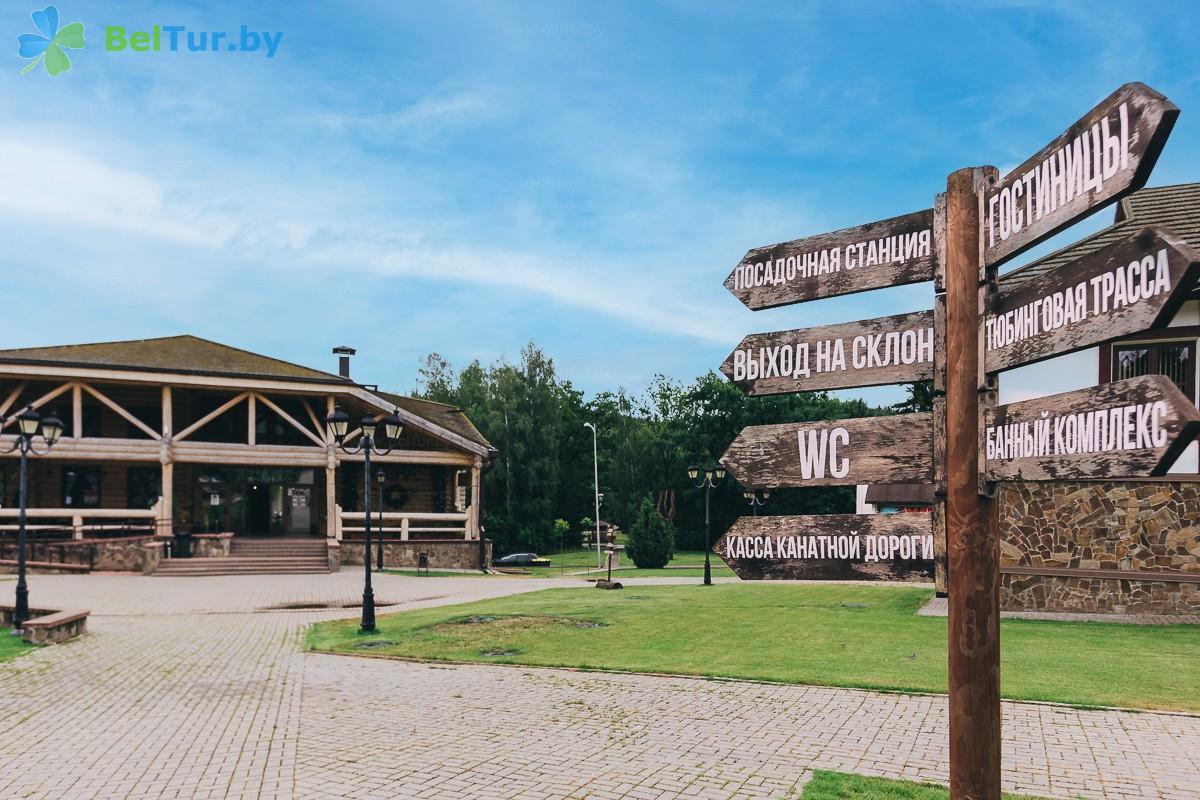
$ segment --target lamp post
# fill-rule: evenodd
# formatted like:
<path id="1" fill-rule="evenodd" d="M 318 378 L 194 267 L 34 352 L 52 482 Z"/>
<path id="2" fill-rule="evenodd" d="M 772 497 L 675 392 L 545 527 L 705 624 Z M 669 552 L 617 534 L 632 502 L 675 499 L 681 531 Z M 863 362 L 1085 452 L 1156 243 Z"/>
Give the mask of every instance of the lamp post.
<path id="1" fill-rule="evenodd" d="M 345 446 L 351 417 L 337 405 L 327 419 L 337 444 L 347 454 L 363 453 L 364 457 L 363 495 L 364 499 L 364 584 L 360 632 L 369 633 L 375 631 L 375 612 L 371 573 L 371 500 L 373 492 L 371 482 L 371 452 L 385 455 L 391 451 L 393 442 L 399 438 L 403 426 L 398 414 L 398 409 L 380 419 L 375 416 L 364 416 L 360 423 L 361 436 L 358 443 L 352 448 Z M 380 424 L 382 427 L 382 447 L 375 441 Z"/>
<path id="2" fill-rule="evenodd" d="M 603 568 L 603 563 L 601 554 L 600 537 L 600 495 L 598 485 L 598 464 L 597 431 L 595 424 L 591 422 L 587 422 L 583 425 L 591 430 L 593 435 L 594 479 L 595 521 L 595 528 L 597 559 L 597 568 Z"/>
<path id="3" fill-rule="evenodd" d="M 384 522 L 383 518 L 384 508 L 384 485 L 386 481 L 386 473 L 381 469 L 376 477 L 376 481 L 379 485 L 379 500 L 378 523 L 379 532 L 377 548 L 377 557 L 376 568 L 381 571 L 384 567 L 384 548 L 383 544 Z"/>
<path id="4" fill-rule="evenodd" d="M 769 499 L 770 495 L 770 490 L 747 490 L 743 492 L 743 496 L 752 508 L 754 517 L 756 517 L 758 507 L 764 506 Z"/>
<path id="5" fill-rule="evenodd" d="M 694 481 L 703 473 L 699 483 L 695 484 L 697 488 L 704 488 L 705 492 L 705 556 L 703 585 L 711 585 L 710 548 L 710 492 L 717 482 L 724 479 L 726 472 L 725 467 L 718 465 L 701 468 L 695 465 L 688 467 L 687 473 L 689 478 Z"/>
<path id="6" fill-rule="evenodd" d="M 63 424 L 53 413 L 43 419 L 31 406 L 27 406 L 23 411 L 16 415 L 17 437 L 13 445 L 7 452 L 20 451 L 19 480 L 18 547 L 18 571 L 12 629 L 14 633 L 21 632 L 24 624 L 29 618 L 28 590 L 26 580 L 26 515 L 27 493 L 27 460 L 29 454 L 42 455 L 48 452 L 59 439 L 63 430 Z M 35 446 L 35 438 L 39 432 L 47 447 L 39 451 Z M 0 424 L 6 421 L 0 417 Z"/>

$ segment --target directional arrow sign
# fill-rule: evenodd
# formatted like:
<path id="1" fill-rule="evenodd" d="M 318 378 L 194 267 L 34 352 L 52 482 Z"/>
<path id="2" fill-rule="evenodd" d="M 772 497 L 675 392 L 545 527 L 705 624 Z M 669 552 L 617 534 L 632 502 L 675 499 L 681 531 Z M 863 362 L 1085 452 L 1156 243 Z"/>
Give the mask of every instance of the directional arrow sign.
<path id="1" fill-rule="evenodd" d="M 744 429 L 725 452 L 721 461 L 742 485 L 759 488 L 932 482 L 932 413 L 922 413 L 810 423 L 755 426 Z"/>
<path id="2" fill-rule="evenodd" d="M 933 240 L 933 209 L 927 210 L 822 235 L 757 248 L 749 251 L 725 281 L 725 286 L 749 308 L 757 310 L 883 287 L 916 283 L 933 279 L 935 251 Z"/>
<path id="3" fill-rule="evenodd" d="M 998 265 L 1106 205 L 1144 186 L 1178 115 L 1178 108 L 1157 92 L 1141 83 L 1126 83 L 1076 123 L 985 192 L 981 225 L 986 265 Z"/>
<path id="4" fill-rule="evenodd" d="M 1119 381 L 1088 389 L 996 407 L 985 414 L 981 451 L 987 481 L 1103 479 L 1162 475 L 1200 430 L 1200 414 L 1168 377 L 1153 375 Z"/>
<path id="5" fill-rule="evenodd" d="M 932 310 L 845 324 L 747 336 L 721 366 L 721 371 L 742 390 L 751 396 L 880 385 L 930 380 L 933 374 L 934 316 Z"/>
<path id="6" fill-rule="evenodd" d="M 931 514 L 923 513 L 900 514 L 742 517 L 714 544 L 715 553 L 743 580 L 775 579 L 784 580 L 847 580 L 932 581 L 934 573 L 934 541 Z"/>
<path id="7" fill-rule="evenodd" d="M 993 372 L 1049 358 L 1168 324 L 1200 276 L 1200 256 L 1188 245 L 1165 228 L 1148 227 L 1139 234 L 1112 244 L 1039 277 L 998 292 L 995 309 L 987 314 L 985 325 L 985 370 Z"/>

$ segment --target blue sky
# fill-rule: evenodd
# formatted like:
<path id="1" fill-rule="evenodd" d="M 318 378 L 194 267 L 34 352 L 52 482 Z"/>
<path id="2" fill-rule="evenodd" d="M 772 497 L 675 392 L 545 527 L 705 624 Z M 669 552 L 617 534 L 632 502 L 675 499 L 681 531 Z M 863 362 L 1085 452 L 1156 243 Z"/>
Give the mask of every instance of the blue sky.
<path id="1" fill-rule="evenodd" d="M 949 171 L 972 164 L 1016 165 L 1126 80 L 1141 80 L 1166 94 L 1184 110 L 1150 184 L 1200 180 L 1200 24 L 1183 3 L 459 3 L 58 3 L 62 23 L 84 21 L 89 45 L 71 53 L 73 69 L 53 78 L 39 68 L 21 77 L 16 36 L 34 30 L 28 14 L 43 4 L 5 1 L 0 14 L 10 53 L 0 79 L 0 263 L 9 293 L 0 325 L 0 348 L 188 333 L 333 370 L 332 345 L 356 346 L 355 378 L 409 391 L 422 354 L 437 350 L 456 365 L 516 356 L 533 339 L 583 389 L 642 388 L 656 372 L 687 380 L 718 365 L 744 333 L 847 321 L 931 307 L 930 285 L 897 288 L 754 313 L 730 296 L 721 283 L 746 249 L 929 207 Z M 147 30 L 156 23 L 203 31 L 282 31 L 278 53 L 105 53 L 104 25 Z M 1078 360 L 1050 368 L 1090 383 L 1094 368 Z M 1112 219 L 1108 210 L 1057 239 L 1059 245 Z M 1016 376 L 1007 385 L 1036 389 L 1046 369 Z M 898 390 L 849 392 L 889 402 Z"/>

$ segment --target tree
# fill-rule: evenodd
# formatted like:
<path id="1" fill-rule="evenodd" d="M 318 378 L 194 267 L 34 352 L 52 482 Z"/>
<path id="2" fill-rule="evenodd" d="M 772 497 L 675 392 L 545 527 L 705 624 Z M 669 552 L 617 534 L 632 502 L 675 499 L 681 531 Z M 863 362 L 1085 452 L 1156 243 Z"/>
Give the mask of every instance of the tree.
<path id="1" fill-rule="evenodd" d="M 661 568 L 666 566 L 672 555 L 674 540 L 674 532 L 671 524 L 659 515 L 652 499 L 646 496 L 640 505 L 637 516 L 628 535 L 626 551 L 638 568 Z"/>
<path id="2" fill-rule="evenodd" d="M 907 398 L 893 406 L 895 413 L 907 413 L 928 412 L 933 410 L 933 384 L 929 381 L 907 384 Z"/>

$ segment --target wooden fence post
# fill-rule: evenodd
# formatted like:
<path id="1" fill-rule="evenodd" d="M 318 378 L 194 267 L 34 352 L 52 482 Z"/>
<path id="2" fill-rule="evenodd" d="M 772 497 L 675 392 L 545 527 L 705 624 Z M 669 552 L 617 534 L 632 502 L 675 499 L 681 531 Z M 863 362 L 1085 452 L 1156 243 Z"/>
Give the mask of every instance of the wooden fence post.
<path id="1" fill-rule="evenodd" d="M 980 290 L 989 278 L 983 264 L 980 221 L 982 190 L 998 176 L 994 167 L 960 169 L 948 177 L 946 197 L 946 443 L 946 516 L 948 555 L 948 609 L 950 785 L 953 800 L 1000 800 L 1001 730 L 999 683 L 999 546 L 994 503 L 979 492 L 979 451 L 981 391 L 986 389 L 979 344 Z"/>

